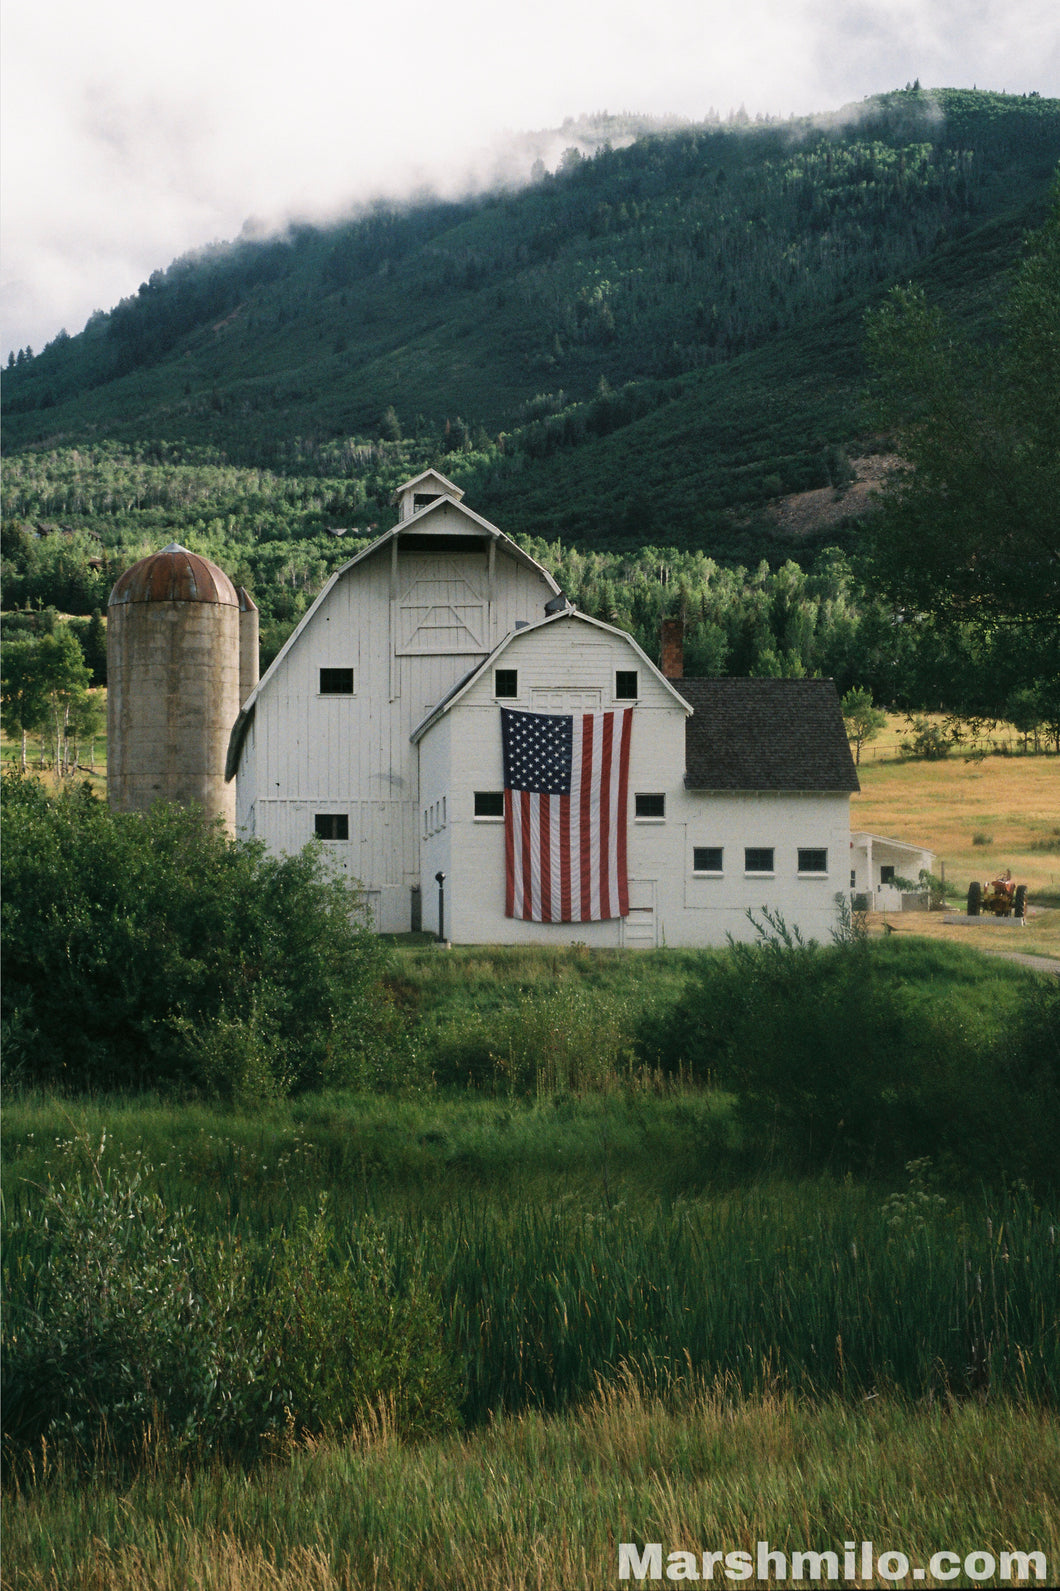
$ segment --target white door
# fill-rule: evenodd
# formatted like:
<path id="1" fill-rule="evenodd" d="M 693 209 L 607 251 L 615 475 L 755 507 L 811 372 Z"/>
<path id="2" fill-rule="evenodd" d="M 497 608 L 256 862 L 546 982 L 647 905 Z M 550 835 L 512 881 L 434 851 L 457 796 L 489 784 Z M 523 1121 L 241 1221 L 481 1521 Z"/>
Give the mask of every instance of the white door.
<path id="1" fill-rule="evenodd" d="M 654 879 L 630 878 L 628 882 L 629 894 L 629 915 L 623 919 L 622 944 L 632 948 L 653 948 L 657 943 L 656 906 L 656 883 Z"/>

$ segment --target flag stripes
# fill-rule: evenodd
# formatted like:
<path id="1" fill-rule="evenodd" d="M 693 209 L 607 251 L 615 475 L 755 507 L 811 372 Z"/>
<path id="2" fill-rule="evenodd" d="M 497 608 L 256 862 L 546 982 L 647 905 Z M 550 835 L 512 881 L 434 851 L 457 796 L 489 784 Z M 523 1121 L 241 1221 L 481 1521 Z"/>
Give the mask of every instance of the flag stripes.
<path id="1" fill-rule="evenodd" d="M 548 922 L 596 921 L 628 915 L 626 825 L 632 709 L 573 715 L 528 714 L 502 708 L 505 773 L 506 915 L 526 920 Z"/>

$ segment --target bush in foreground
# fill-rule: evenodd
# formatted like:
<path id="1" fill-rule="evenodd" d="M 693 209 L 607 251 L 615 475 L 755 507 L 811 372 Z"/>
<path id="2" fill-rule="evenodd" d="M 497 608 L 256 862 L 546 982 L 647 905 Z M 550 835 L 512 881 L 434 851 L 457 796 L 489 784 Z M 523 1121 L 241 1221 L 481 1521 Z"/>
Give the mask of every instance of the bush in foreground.
<path id="1" fill-rule="evenodd" d="M 2 1407 L 5 1445 L 12 1456 L 48 1445 L 89 1457 L 135 1461 L 160 1440 L 175 1453 L 253 1452 L 284 1437 L 385 1427 L 416 1435 L 448 1429 L 455 1423 L 456 1376 L 443 1344 L 438 1303 L 417 1273 L 407 1271 L 400 1287 L 384 1235 L 369 1222 L 363 1223 L 344 1254 L 322 1201 L 313 1219 L 300 1209 L 288 1228 L 261 1235 L 205 1232 L 144 1184 L 149 1169 L 135 1163 L 102 1170 L 103 1153 L 90 1158 L 89 1172 L 49 1186 L 39 1204 L 12 1222 L 5 1246 L 16 1262 L 4 1270 Z"/>
<path id="2" fill-rule="evenodd" d="M 233 841 L 195 811 L 159 804 L 144 814 L 113 814 L 84 787 L 51 796 L 33 779 L 6 776 L 2 782 L 5 884 L 2 911 L 5 1063 L 9 1079 L 75 1088 L 170 1087 L 231 1096 L 269 1096 L 334 1082 L 369 1086 L 400 1071 L 395 1027 L 380 988 L 386 955 L 376 938 L 352 920 L 350 890 L 327 876 L 322 856 L 313 846 L 294 857 L 270 858 L 259 843 Z"/>
<path id="3" fill-rule="evenodd" d="M 950 945 L 907 941 L 869 941 L 857 932 L 830 947 L 802 941 L 774 922 L 755 944 L 734 944 L 728 955 L 707 960 L 662 1038 L 673 1064 L 686 1063 L 695 1077 L 710 1077 L 738 1095 L 738 1115 L 756 1155 L 776 1150 L 783 1163 L 800 1170 L 831 1168 L 890 1174 L 914 1157 L 931 1156 L 952 1175 L 990 1182 L 1005 1176 L 1021 1177 L 1038 1186 L 1055 1185 L 1060 1127 L 1060 986 Z"/>

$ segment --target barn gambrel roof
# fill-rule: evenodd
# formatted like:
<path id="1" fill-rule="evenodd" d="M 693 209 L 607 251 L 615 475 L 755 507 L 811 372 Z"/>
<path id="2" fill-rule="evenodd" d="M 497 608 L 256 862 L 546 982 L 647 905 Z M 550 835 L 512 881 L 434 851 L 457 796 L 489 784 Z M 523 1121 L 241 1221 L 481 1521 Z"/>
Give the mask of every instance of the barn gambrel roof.
<path id="1" fill-rule="evenodd" d="M 553 575 L 500 529 L 453 497 L 443 494 L 407 518 L 399 522 L 340 566 L 331 576 L 243 705 L 231 732 L 226 760 L 225 779 L 229 782 L 235 775 L 243 742 L 260 696 L 268 689 L 272 679 L 289 653 L 296 645 L 335 586 L 361 564 L 388 549 L 400 548 L 402 540 L 415 538 L 416 551 L 423 551 L 424 534 L 436 537 L 439 550 L 445 551 L 446 540 L 452 540 L 453 532 L 430 532 L 428 521 L 447 507 L 467 522 L 467 534 L 477 536 L 487 548 L 491 545 L 516 562 L 540 575 L 553 594 L 559 594 L 560 589 Z"/>
<path id="2" fill-rule="evenodd" d="M 629 633 L 569 607 L 533 623 L 523 625 L 506 635 L 491 653 L 453 685 L 447 694 L 414 729 L 410 738 L 416 744 L 431 726 L 449 711 L 483 674 L 491 668 L 512 643 L 536 633 L 551 625 L 574 622 L 584 624 L 606 632 L 622 640 L 686 713 L 692 710 L 672 681 L 663 676 Z"/>

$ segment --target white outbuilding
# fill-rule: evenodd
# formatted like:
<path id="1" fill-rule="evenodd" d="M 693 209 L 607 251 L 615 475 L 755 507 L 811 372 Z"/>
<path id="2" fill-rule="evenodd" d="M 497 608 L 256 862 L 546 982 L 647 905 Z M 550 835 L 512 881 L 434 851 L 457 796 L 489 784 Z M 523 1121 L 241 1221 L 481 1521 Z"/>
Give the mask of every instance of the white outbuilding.
<path id="1" fill-rule="evenodd" d="M 463 505 L 458 487 L 430 470 L 400 488 L 397 525 L 336 572 L 240 710 L 230 741 L 227 772 L 237 783 L 237 828 L 278 852 L 295 851 L 316 835 L 338 869 L 358 884 L 380 932 L 427 927 L 458 943 L 583 943 L 599 946 L 709 945 L 753 933 L 746 909 L 778 913 L 807 937 L 826 937 L 836 918 L 836 896 L 850 890 L 849 796 L 859 787 L 832 681 L 666 678 L 627 633 L 572 610 L 551 575 L 503 533 Z"/>
<path id="2" fill-rule="evenodd" d="M 864 910 L 899 911 L 913 907 L 927 910 L 928 894 L 921 884 L 921 874 L 936 875 L 940 866 L 935 853 L 918 845 L 864 831 L 854 831 L 851 836 L 851 887 L 855 900 Z"/>

